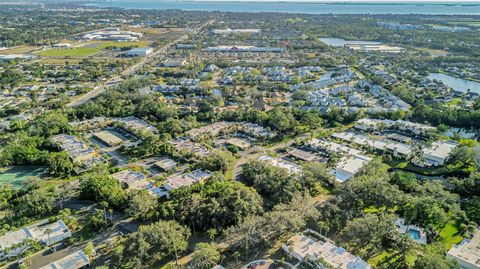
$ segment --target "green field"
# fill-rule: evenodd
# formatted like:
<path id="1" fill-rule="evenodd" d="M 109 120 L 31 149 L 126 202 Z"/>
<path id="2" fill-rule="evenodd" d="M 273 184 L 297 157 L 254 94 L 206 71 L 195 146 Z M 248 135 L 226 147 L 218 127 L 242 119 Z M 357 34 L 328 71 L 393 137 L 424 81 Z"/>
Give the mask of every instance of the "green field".
<path id="1" fill-rule="evenodd" d="M 50 49 L 42 51 L 36 54 L 43 57 L 86 57 L 94 55 L 104 49 L 111 47 L 115 47 L 119 48 L 126 47 L 147 47 L 150 43 L 149 41 L 129 42 L 100 41 L 99 41 L 92 42 L 87 42 L 83 44 L 84 46 L 72 48 L 58 49 Z"/>

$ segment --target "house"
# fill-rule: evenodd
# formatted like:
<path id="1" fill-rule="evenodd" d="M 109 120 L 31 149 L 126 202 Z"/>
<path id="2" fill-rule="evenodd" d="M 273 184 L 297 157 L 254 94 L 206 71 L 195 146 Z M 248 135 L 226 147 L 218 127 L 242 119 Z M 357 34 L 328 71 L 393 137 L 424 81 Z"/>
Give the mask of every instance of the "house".
<path id="1" fill-rule="evenodd" d="M 134 171 L 130 169 L 128 169 L 112 174 L 111 176 L 118 181 L 123 189 L 139 189 L 148 184 L 146 177 L 143 173 Z"/>
<path id="2" fill-rule="evenodd" d="M 465 239 L 459 244 L 454 246 L 448 251 L 446 257 L 450 260 L 456 260 L 462 269 L 480 269 L 480 230 L 478 230 L 474 236 L 470 239 Z"/>
<path id="3" fill-rule="evenodd" d="M 427 244 L 427 235 L 424 229 L 421 228 L 415 225 L 405 225 L 405 220 L 401 218 L 400 218 L 395 221 L 395 226 L 396 226 L 399 233 L 405 234 L 409 234 L 412 239 L 416 242 L 420 244 Z"/>
<path id="4" fill-rule="evenodd" d="M 453 149 L 455 149 L 458 145 L 458 143 L 454 141 L 436 141 L 429 147 L 422 149 L 422 160 L 429 166 L 442 166 L 447 162 L 450 155 Z"/>
<path id="5" fill-rule="evenodd" d="M 90 266 L 90 261 L 83 251 L 80 250 L 73 253 L 47 265 L 42 267 L 39 268 L 41 269 L 78 269 L 85 268 Z"/>
<path id="6" fill-rule="evenodd" d="M 279 158 L 275 158 L 270 156 L 265 155 L 258 158 L 259 161 L 265 162 L 271 165 L 279 168 L 284 169 L 291 175 L 297 175 L 302 173 L 302 168 L 298 165 L 294 164 L 294 163 L 283 160 Z"/>
<path id="7" fill-rule="evenodd" d="M 60 149 L 65 150 L 74 163 L 83 163 L 93 159 L 96 157 L 96 153 L 94 149 L 89 147 L 86 143 L 72 135 L 60 134 L 52 137 L 53 142 L 57 144 Z"/>
<path id="8" fill-rule="evenodd" d="M 166 59 L 162 64 L 162 66 L 171 68 L 175 67 L 179 67 L 184 65 L 188 62 L 187 61 L 186 59 Z"/>
<path id="9" fill-rule="evenodd" d="M 119 118 L 115 118 L 114 121 L 120 123 L 125 130 L 133 133 L 148 132 L 152 133 L 156 133 L 158 132 L 157 128 L 138 118 L 134 116 L 127 116 L 129 117 Z"/>
<path id="10" fill-rule="evenodd" d="M 229 123 L 224 121 L 222 121 L 211 124 L 198 128 L 196 128 L 186 132 L 187 137 L 191 138 L 193 140 L 197 140 L 201 138 L 202 137 L 215 137 L 226 131 L 230 128 L 232 124 Z"/>
<path id="11" fill-rule="evenodd" d="M 226 144 L 235 146 L 241 150 L 243 150 L 247 149 L 251 147 L 251 144 L 247 141 L 243 139 L 236 138 L 232 138 L 230 139 L 229 139 L 225 142 Z"/>
<path id="12" fill-rule="evenodd" d="M 125 55 L 132 57 L 145 56 L 150 54 L 153 53 L 153 48 L 148 47 L 146 48 L 133 48 L 124 53 L 127 54 Z"/>
<path id="13" fill-rule="evenodd" d="M 65 223 L 61 220 L 51 223 L 47 219 L 39 223 L 23 228 L 19 230 L 7 233 L 0 237 L 0 260 L 2 260 L 20 255 L 29 248 L 27 241 L 32 240 L 48 246 L 59 242 L 67 238 L 71 237 L 71 233 Z"/>
<path id="14" fill-rule="evenodd" d="M 189 173 L 180 173 L 170 176 L 162 186 L 165 191 L 163 194 L 169 199 L 170 192 L 175 189 L 186 186 L 190 186 L 199 183 L 203 183 L 210 178 L 213 174 L 212 172 L 198 169 Z"/>
<path id="15" fill-rule="evenodd" d="M 368 263 L 364 261 L 359 257 L 351 254 L 341 247 L 336 246 L 333 242 L 313 231 L 308 230 L 303 233 L 295 235 L 289 239 L 286 243 L 282 245 L 282 250 L 300 262 L 304 261 L 310 264 L 314 268 L 325 268 L 348 269 L 370 269 L 371 267 Z"/>
<path id="16" fill-rule="evenodd" d="M 352 177 L 357 173 L 367 164 L 371 161 L 371 158 L 359 154 L 348 156 L 344 157 L 338 162 L 336 166 L 331 172 L 335 177 L 338 182 L 342 183 Z"/>
<path id="17" fill-rule="evenodd" d="M 243 122 L 237 125 L 238 131 L 239 131 L 255 138 L 264 139 L 270 139 L 275 137 L 276 135 L 277 134 L 257 124 L 247 122 Z"/>
<path id="18" fill-rule="evenodd" d="M 154 164 L 154 165 L 160 169 L 164 171 L 170 171 L 176 167 L 177 163 L 173 160 L 169 158 L 165 157 L 160 159 Z"/>
<path id="19" fill-rule="evenodd" d="M 361 130 L 366 131 L 374 131 L 391 128 L 395 123 L 394 121 L 390 120 L 384 120 L 365 118 L 363 118 L 356 121 L 354 127 Z"/>
<path id="20" fill-rule="evenodd" d="M 201 144 L 193 142 L 187 138 L 183 137 L 181 137 L 174 140 L 168 142 L 173 145 L 177 152 L 181 152 L 180 153 L 184 151 L 189 152 L 194 155 L 201 157 L 204 157 L 210 154 L 210 151 Z"/>

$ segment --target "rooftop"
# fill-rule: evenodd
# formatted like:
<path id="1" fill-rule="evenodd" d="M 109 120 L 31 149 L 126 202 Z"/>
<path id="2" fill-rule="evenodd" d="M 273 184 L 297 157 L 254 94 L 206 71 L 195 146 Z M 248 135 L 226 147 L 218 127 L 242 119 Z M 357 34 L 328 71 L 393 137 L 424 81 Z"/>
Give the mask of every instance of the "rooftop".
<path id="1" fill-rule="evenodd" d="M 89 258 L 80 250 L 47 265 L 40 268 L 41 269 L 79 269 L 89 265 Z"/>
<path id="2" fill-rule="evenodd" d="M 480 268 L 480 230 L 475 233 L 472 239 L 468 240 L 469 239 L 465 239 L 459 244 L 454 246 L 449 250 L 447 254 L 447 258 L 454 258 L 460 260 L 462 265 L 462 263 L 468 264 L 472 267 L 467 268 Z"/>
<path id="3" fill-rule="evenodd" d="M 366 269 L 371 268 L 369 264 L 364 261 L 360 258 L 351 254 L 344 249 L 335 245 L 331 241 L 316 239 L 312 238 L 303 234 L 297 234 L 288 240 L 287 244 L 282 247 L 292 250 L 289 252 L 296 258 L 300 260 L 308 259 L 315 263 L 321 259 L 335 268 L 340 269 Z"/>

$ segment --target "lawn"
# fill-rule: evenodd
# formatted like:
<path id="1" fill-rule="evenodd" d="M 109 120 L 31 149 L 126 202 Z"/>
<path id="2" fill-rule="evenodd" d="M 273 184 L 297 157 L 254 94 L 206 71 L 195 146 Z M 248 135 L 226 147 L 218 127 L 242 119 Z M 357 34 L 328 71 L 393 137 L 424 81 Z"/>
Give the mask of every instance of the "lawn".
<path id="1" fill-rule="evenodd" d="M 63 49 L 50 49 L 42 51 L 36 54 L 40 55 L 38 56 L 49 57 L 85 57 L 90 56 L 95 54 L 101 50 L 101 48 L 95 47 L 79 47 L 81 48 Z"/>
<path id="2" fill-rule="evenodd" d="M 440 231 L 441 242 L 445 245 L 445 249 L 449 249 L 454 245 L 460 243 L 463 239 L 463 237 L 459 235 L 459 233 L 458 229 L 455 224 L 456 223 L 452 221 L 446 224 L 444 228 Z"/>
<path id="3" fill-rule="evenodd" d="M 147 47 L 150 43 L 149 41 L 129 42 L 102 41 L 94 41 L 92 42 L 86 42 L 80 45 L 84 46 L 62 49 L 50 49 L 42 51 L 37 53 L 37 55 L 45 57 L 86 57 L 91 56 L 106 48 L 111 47 L 123 48 L 124 47 Z"/>

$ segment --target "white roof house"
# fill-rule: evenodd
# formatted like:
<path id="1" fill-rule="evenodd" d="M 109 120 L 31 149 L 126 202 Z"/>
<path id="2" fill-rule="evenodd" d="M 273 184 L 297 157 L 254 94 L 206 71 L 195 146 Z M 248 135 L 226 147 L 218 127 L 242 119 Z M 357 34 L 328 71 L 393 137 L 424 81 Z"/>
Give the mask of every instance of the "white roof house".
<path id="1" fill-rule="evenodd" d="M 448 252 L 446 256 L 448 259 L 457 261 L 462 269 L 480 269 L 480 231 L 477 231 L 471 240 L 465 239 L 459 244 L 452 247 Z"/>
<path id="2" fill-rule="evenodd" d="M 325 238 L 315 238 L 302 234 L 297 234 L 288 240 L 287 243 L 282 245 L 282 249 L 299 261 L 307 261 L 312 264 L 319 266 L 324 266 L 325 264 L 333 268 L 342 269 L 368 269 L 372 267 L 359 257 L 351 254 L 341 247 L 336 246 L 334 243 Z"/>
<path id="3" fill-rule="evenodd" d="M 225 29 L 214 29 L 211 33 L 223 35 L 232 34 L 257 34 L 261 32 L 261 29 L 232 29 L 229 28 Z"/>
<path id="4" fill-rule="evenodd" d="M 372 159 L 366 156 L 357 154 L 357 155 L 348 156 L 341 159 L 334 169 L 331 171 L 337 181 L 341 183 L 349 179 L 362 169 L 365 165 L 369 163 Z"/>
<path id="5" fill-rule="evenodd" d="M 58 260 L 40 268 L 41 269 L 78 269 L 87 267 L 91 264 L 90 263 L 88 256 L 85 255 L 83 251 L 80 250 L 62 258 Z"/>
<path id="6" fill-rule="evenodd" d="M 423 149 L 422 154 L 422 158 L 428 165 L 433 166 L 440 166 L 445 164 L 449 157 L 453 149 L 455 149 L 458 145 L 458 143 L 454 141 L 435 141 L 430 147 Z"/>
<path id="7" fill-rule="evenodd" d="M 36 224 L 19 230 L 7 233 L 0 237 L 0 260 L 10 257 L 16 257 L 28 248 L 28 246 L 20 246 L 27 240 L 33 240 L 46 245 L 52 245 L 65 239 L 71 237 L 71 233 L 68 228 L 62 220 L 57 221 L 52 223 L 48 223 L 48 219 L 44 221 Z M 2 252 L 6 249 L 10 250 L 6 253 Z M 10 249 L 14 246 L 19 246 L 16 248 Z"/>
<path id="8" fill-rule="evenodd" d="M 214 137 L 229 129 L 229 128 L 232 124 L 228 122 L 222 121 L 214 123 L 187 131 L 186 134 L 189 138 L 194 139 L 194 140 L 200 137 L 207 136 Z"/>
<path id="9" fill-rule="evenodd" d="M 293 163 L 277 158 L 265 155 L 258 158 L 259 161 L 265 162 L 273 166 L 287 170 L 289 174 L 293 175 L 302 173 L 302 168 L 299 166 Z"/>

